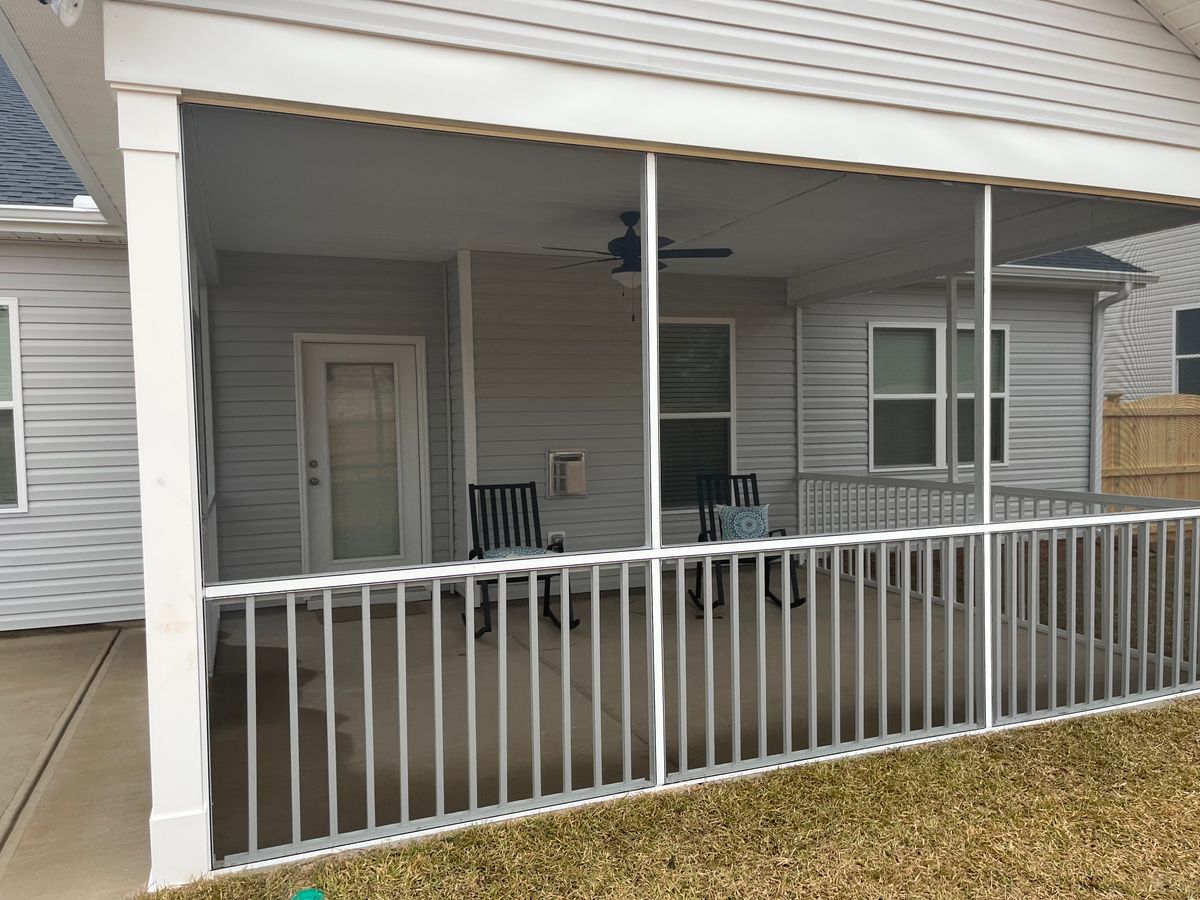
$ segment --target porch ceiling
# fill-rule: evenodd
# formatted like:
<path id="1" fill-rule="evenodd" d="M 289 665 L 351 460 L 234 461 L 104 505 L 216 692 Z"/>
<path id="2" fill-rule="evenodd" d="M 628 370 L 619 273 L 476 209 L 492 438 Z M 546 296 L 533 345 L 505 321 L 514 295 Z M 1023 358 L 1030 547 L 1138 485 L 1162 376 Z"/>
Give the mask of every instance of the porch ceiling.
<path id="1" fill-rule="evenodd" d="M 622 231 L 618 215 L 639 206 L 641 156 L 634 153 L 574 148 L 201 106 L 187 112 L 188 188 L 194 235 L 217 251 L 442 261 L 460 249 L 542 254 L 547 247 L 602 248 Z M 670 260 L 671 272 L 795 279 L 792 294 L 798 299 L 819 299 L 918 281 L 943 272 L 972 269 L 975 187 L 961 184 L 708 160 L 662 157 L 659 172 L 660 232 L 677 240 L 675 246 L 730 246 L 730 259 Z M 1155 205 L 1005 188 L 996 192 L 996 262 L 1001 262 L 1196 221 L 1196 212 Z"/>

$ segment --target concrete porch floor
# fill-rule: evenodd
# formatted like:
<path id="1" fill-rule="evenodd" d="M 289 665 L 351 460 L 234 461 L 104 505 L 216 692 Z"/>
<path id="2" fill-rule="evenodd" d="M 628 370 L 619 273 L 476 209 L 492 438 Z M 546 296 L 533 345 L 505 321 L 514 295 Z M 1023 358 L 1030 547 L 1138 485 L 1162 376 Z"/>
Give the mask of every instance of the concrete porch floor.
<path id="1" fill-rule="evenodd" d="M 630 590 L 627 644 L 622 638 L 619 594 L 605 591 L 598 606 L 598 640 L 586 588 L 573 587 L 579 628 L 570 632 L 567 695 L 570 705 L 570 785 L 576 790 L 594 787 L 593 728 L 598 719 L 601 786 L 618 785 L 625 774 L 624 745 L 629 744 L 628 776 L 636 781 L 648 774 L 647 626 L 643 591 Z M 862 633 L 862 740 L 879 738 L 881 681 L 886 684 L 886 735 L 896 738 L 905 727 L 903 683 L 909 681 L 908 727 L 912 732 L 966 724 L 967 624 L 963 607 L 957 606 L 948 632 L 941 601 L 929 605 L 929 662 L 926 670 L 925 604 L 909 600 L 909 667 L 904 670 L 904 605 L 895 591 L 887 593 L 884 641 L 879 641 L 879 595 L 870 587 L 864 595 Z M 784 752 L 784 617 L 790 618 L 792 751 L 809 751 L 809 691 L 815 697 L 817 748 L 826 748 L 834 739 L 834 697 L 840 700 L 840 742 L 855 742 L 857 725 L 858 633 L 853 585 L 842 581 L 836 619 L 828 575 L 818 572 L 813 603 L 816 678 L 809 678 L 809 605 L 786 612 L 767 602 L 763 607 L 765 753 Z M 477 806 L 497 804 L 500 790 L 500 672 L 506 673 L 508 801 L 533 797 L 531 646 L 527 600 L 519 597 L 508 605 L 508 637 L 503 668 L 496 631 L 474 642 Z M 215 848 L 218 860 L 248 850 L 245 622 L 239 610 L 223 614 L 213 678 L 210 683 Z M 292 842 L 286 614 L 279 607 L 256 612 L 258 847 L 267 848 Z M 713 612 L 712 621 L 713 764 L 733 761 L 734 708 L 740 713 L 741 760 L 759 756 L 759 652 L 753 571 L 741 572 L 737 650 L 740 691 L 735 705 L 733 686 L 733 618 L 730 604 Z M 367 771 L 362 622 L 358 607 L 333 609 L 337 826 L 341 834 L 367 826 Z M 296 618 L 301 839 L 329 835 L 323 614 L 300 603 Z M 430 601 L 405 605 L 409 818 L 435 816 L 433 615 Z M 376 826 L 400 822 L 399 710 L 395 600 L 374 605 L 371 624 L 371 692 Z M 461 597 L 443 598 L 438 645 L 442 656 L 444 813 L 468 810 L 469 778 L 467 643 Z M 560 632 L 539 615 L 536 622 L 541 795 L 555 795 L 564 789 L 562 644 Z M 689 772 L 707 765 L 705 616 L 685 599 L 683 634 L 687 703 L 686 758 Z M 680 642 L 673 573 L 664 578 L 667 749 L 668 772 L 680 772 L 678 647 Z M 1081 693 L 1088 654 L 1079 651 L 1075 673 L 1068 672 L 1064 640 L 1060 637 L 1056 681 L 1060 701 L 1072 681 Z M 1049 691 L 1049 634 L 1036 638 L 1038 703 L 1045 704 Z M 1027 693 L 1028 629 L 1018 627 L 1018 701 L 1023 711 Z M 947 723 L 946 664 L 953 657 L 952 695 Z M 628 645 L 628 700 L 622 688 L 622 649 Z M 597 648 L 601 681 L 593 685 L 593 647 Z M 839 650 L 839 684 L 833 681 L 834 646 Z M 880 645 L 886 647 L 886 671 L 878 664 Z M 1002 664 L 1010 659 L 1004 635 Z"/>
<path id="2" fill-rule="evenodd" d="M 144 630 L 139 626 L 33 632 L 0 636 L 0 784 L 0 897 L 48 900 L 119 900 L 143 890 L 150 867 L 148 824 L 150 805 Z"/>

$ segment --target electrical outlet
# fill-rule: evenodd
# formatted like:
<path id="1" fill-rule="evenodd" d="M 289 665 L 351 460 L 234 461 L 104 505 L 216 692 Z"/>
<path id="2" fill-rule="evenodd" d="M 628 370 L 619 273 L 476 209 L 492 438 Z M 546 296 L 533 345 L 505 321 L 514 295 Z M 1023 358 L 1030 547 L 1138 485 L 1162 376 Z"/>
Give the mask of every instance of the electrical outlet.
<path id="1" fill-rule="evenodd" d="M 553 545 L 557 543 L 565 543 L 566 533 L 563 531 L 551 531 L 548 535 L 549 543 Z"/>

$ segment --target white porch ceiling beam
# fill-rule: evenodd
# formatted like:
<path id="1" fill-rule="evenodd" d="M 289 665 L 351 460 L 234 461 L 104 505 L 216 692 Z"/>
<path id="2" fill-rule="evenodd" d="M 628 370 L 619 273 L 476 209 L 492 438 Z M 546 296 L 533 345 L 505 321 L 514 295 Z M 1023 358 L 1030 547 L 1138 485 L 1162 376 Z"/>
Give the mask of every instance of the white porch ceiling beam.
<path id="1" fill-rule="evenodd" d="M 999 218 L 993 224 L 992 262 L 1005 263 L 1059 250 L 1085 246 L 1127 236 L 1195 223 L 1200 217 L 1198 211 L 1148 205 L 1137 210 L 1121 202 L 1067 198 L 1062 202 L 1017 217 Z M 787 295 L 789 302 L 802 305 L 933 280 L 948 271 L 963 272 L 975 269 L 975 259 L 969 248 L 970 232 L 938 235 L 913 244 L 864 255 L 813 273 L 794 276 L 788 280 Z M 1072 222 L 1072 213 L 1078 214 L 1078 222 Z M 1082 209 L 1081 204 L 1090 204 L 1090 209 Z"/>

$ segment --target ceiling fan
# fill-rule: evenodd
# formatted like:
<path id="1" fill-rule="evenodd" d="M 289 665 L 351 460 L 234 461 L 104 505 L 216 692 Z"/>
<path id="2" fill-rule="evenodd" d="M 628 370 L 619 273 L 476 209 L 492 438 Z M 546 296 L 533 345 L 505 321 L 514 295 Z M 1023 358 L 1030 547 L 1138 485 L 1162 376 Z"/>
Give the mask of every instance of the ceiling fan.
<path id="1" fill-rule="evenodd" d="M 608 242 L 606 251 L 579 248 L 547 247 L 542 249 L 594 254 L 600 258 L 554 267 L 560 269 L 597 263 L 618 261 L 619 265 L 612 270 L 613 277 L 625 287 L 632 288 L 639 282 L 642 269 L 642 249 L 641 238 L 634 230 L 640 219 L 639 211 L 627 211 L 620 214 L 620 221 L 627 227 L 624 234 Z M 676 242 L 671 238 L 659 236 L 658 241 L 659 270 L 667 267 L 664 260 L 677 259 L 727 258 L 734 252 L 729 248 L 699 248 L 665 249 Z"/>

